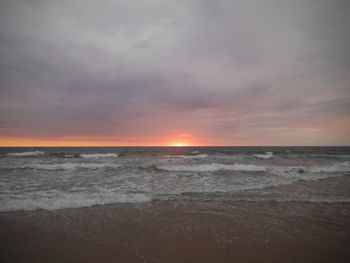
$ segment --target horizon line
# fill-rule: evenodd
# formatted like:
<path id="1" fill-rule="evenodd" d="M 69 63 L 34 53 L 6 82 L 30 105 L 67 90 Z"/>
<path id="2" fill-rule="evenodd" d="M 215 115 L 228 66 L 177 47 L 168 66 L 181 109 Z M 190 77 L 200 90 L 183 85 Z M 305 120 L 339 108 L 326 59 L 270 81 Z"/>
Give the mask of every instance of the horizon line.
<path id="1" fill-rule="evenodd" d="M 128 148 L 135 147 L 149 147 L 147 148 L 156 147 L 160 147 L 165 148 L 169 147 L 176 148 L 181 148 L 202 147 L 350 147 L 350 145 L 297 145 L 205 145 L 197 146 L 193 145 L 193 146 L 189 145 L 185 146 L 163 145 L 157 145 L 149 146 L 151 145 L 144 146 L 140 145 L 136 146 L 102 146 L 104 145 L 98 146 L 94 145 L 88 146 L 90 145 L 84 145 L 80 146 L 78 145 L 72 146 L 66 145 L 68 146 L 42 146 L 38 145 L 28 146 L 1 146 L 0 144 L 0 148 L 33 148 L 37 147 L 46 148 L 50 148 L 54 147 L 61 148 L 68 147 L 66 148 L 83 147 L 87 148 L 88 147 L 105 148 L 120 147 L 118 148 L 126 147 L 130 147 Z"/>

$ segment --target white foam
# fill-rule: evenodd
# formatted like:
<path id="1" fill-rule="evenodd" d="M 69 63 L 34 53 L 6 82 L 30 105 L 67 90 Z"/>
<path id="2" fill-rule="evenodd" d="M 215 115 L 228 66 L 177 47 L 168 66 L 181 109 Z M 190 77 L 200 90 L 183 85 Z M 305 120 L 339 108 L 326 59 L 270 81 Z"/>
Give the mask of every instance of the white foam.
<path id="1" fill-rule="evenodd" d="M 91 159 L 100 158 L 111 158 L 118 157 L 118 154 L 114 153 L 97 153 L 95 154 L 81 154 L 80 156 L 83 158 L 93 158 Z"/>
<path id="2" fill-rule="evenodd" d="M 273 158 L 273 152 L 265 152 L 265 154 L 255 154 L 254 157 L 261 159 L 268 159 Z"/>
<path id="3" fill-rule="evenodd" d="M 35 151 L 31 152 L 27 152 L 13 153 L 9 153 L 6 155 L 11 156 L 21 157 L 34 156 L 40 156 L 45 154 L 44 152 L 40 151 Z"/>
<path id="4" fill-rule="evenodd" d="M 326 173 L 345 172 L 350 172 L 350 163 L 348 162 L 343 162 L 341 163 L 335 164 L 327 166 L 313 166 L 305 169 L 307 170 L 307 171 L 315 173 Z"/>
<path id="5" fill-rule="evenodd" d="M 206 154 L 198 154 L 196 155 L 169 155 L 163 156 L 161 157 L 168 158 L 173 158 L 190 159 L 204 159 L 208 157 L 208 155 Z"/>
<path id="6" fill-rule="evenodd" d="M 329 204 L 346 203 L 350 203 L 350 198 L 334 197 L 331 196 L 327 197 L 295 197 L 289 198 L 267 197 L 262 196 L 256 197 L 239 197 L 220 195 L 214 196 L 209 192 L 205 193 L 199 192 L 194 192 L 189 195 L 160 195 L 155 198 L 162 200 L 178 200 L 182 201 L 187 200 L 195 201 L 193 200 L 206 201 L 211 201 L 218 200 L 222 201 L 239 202 L 266 202 L 289 203 L 325 203 Z"/>
<path id="7" fill-rule="evenodd" d="M 121 166 L 117 164 L 105 163 L 62 163 L 58 164 L 38 163 L 30 163 L 32 164 L 13 165 L 1 166 L 1 168 L 8 169 L 26 169 L 45 170 L 49 170 L 53 171 L 58 170 L 68 170 L 87 169 L 97 169 L 114 168 L 118 168 Z"/>
<path id="8" fill-rule="evenodd" d="M 287 175 L 295 174 L 296 175 L 305 177 L 305 172 L 308 176 L 311 174 L 319 176 L 329 176 L 333 175 L 337 176 L 338 173 L 345 173 L 350 172 L 350 163 L 348 162 L 341 162 L 343 163 L 331 164 L 333 165 L 317 166 L 270 166 L 268 170 L 274 174 Z"/>
<path id="9" fill-rule="evenodd" d="M 171 198 L 182 193 L 235 193 L 243 191 L 255 190 L 292 184 L 302 181 L 314 181 L 343 176 L 350 172 L 350 162 L 345 162 L 321 166 L 282 166 L 246 164 L 227 164 L 213 163 L 207 164 L 167 165 L 158 164 L 157 168 L 168 171 L 176 171 L 165 174 L 153 169 L 134 170 L 139 164 L 129 165 L 134 169 L 97 170 L 108 168 L 118 168 L 121 164 L 115 164 L 110 160 L 89 160 L 75 159 L 60 163 L 56 163 L 57 159 L 53 159 L 54 163 L 49 160 L 23 159 L 2 159 L 1 166 L 10 169 L 22 168 L 37 169 L 39 172 L 25 173 L 19 171 L 20 179 L 13 173 L 3 174 L 7 176 L 0 184 L 0 211 L 8 211 L 46 209 L 50 210 L 66 208 L 74 208 L 115 203 L 122 203 L 145 202 L 165 194 Z M 233 175 L 214 173 L 218 171 L 247 171 L 251 173 L 237 173 Z M 78 169 L 90 169 L 81 171 L 81 173 L 69 172 L 40 172 L 40 170 L 67 171 L 77 170 Z M 343 202 L 337 199 L 332 201 L 326 196 L 320 201 L 316 196 L 314 202 Z M 85 173 L 89 176 L 85 181 L 74 177 Z M 180 172 L 193 172 L 184 176 Z M 197 198 L 190 194 L 188 198 Z M 304 197 L 311 200 L 313 196 Z M 253 173 L 257 171 L 266 173 Z M 110 176 L 100 176 L 105 174 Z"/>
<path id="10" fill-rule="evenodd" d="M 185 155 L 181 157 L 184 159 L 204 159 L 208 157 L 208 155 L 206 154 L 200 154 L 196 155 Z"/>
<path id="11" fill-rule="evenodd" d="M 291 198 L 263 198 L 260 197 L 256 198 L 228 198 L 228 200 L 233 201 L 237 201 L 258 202 L 267 202 L 288 203 L 326 203 L 330 204 L 343 203 L 350 203 L 350 198 L 346 198 L 328 197 L 312 197 L 306 198 L 308 197 L 297 198 L 299 197 Z"/>
<path id="12" fill-rule="evenodd" d="M 178 171 L 199 172 L 208 172 L 225 171 L 229 170 L 236 171 L 265 171 L 267 170 L 265 166 L 259 166 L 251 164 L 238 164 L 228 165 L 216 163 L 215 163 L 210 164 L 190 165 L 163 165 L 157 166 L 158 169 L 170 171 Z"/>
<path id="13" fill-rule="evenodd" d="M 269 167 L 268 171 L 272 174 L 284 178 L 284 180 L 292 180 L 291 183 L 297 182 L 302 180 L 305 181 L 317 181 L 332 178 L 344 176 L 348 172 L 350 172 L 350 167 L 348 163 L 342 163 L 338 164 L 325 166 L 295 166 L 277 167 L 279 166 L 273 167 Z"/>
<path id="14" fill-rule="evenodd" d="M 92 206 L 108 204 L 119 203 L 137 203 L 150 201 L 152 199 L 150 197 L 144 194 L 138 193 L 130 193 L 124 194 L 120 193 L 116 194 L 110 191 L 106 191 L 99 193 L 99 192 L 91 194 L 83 193 L 60 193 L 62 194 L 42 193 L 28 194 L 25 199 L 12 199 L 2 200 L 0 206 L 0 212 L 21 211 L 28 211 L 41 209 L 48 210 L 54 210 L 70 208 L 90 207 Z"/>
<path id="15" fill-rule="evenodd" d="M 327 197 L 316 197 L 312 198 L 294 198 L 276 199 L 271 201 L 280 202 L 286 202 L 291 203 L 289 202 L 306 203 L 326 203 L 330 204 L 343 203 L 350 203 L 350 198 L 345 198 Z"/>
<path id="16" fill-rule="evenodd" d="M 36 165 L 35 167 L 36 169 L 47 170 L 67 170 L 86 169 L 97 169 L 114 168 L 118 168 L 121 166 L 117 164 L 103 163 L 64 163 L 62 164 L 44 164 Z"/>

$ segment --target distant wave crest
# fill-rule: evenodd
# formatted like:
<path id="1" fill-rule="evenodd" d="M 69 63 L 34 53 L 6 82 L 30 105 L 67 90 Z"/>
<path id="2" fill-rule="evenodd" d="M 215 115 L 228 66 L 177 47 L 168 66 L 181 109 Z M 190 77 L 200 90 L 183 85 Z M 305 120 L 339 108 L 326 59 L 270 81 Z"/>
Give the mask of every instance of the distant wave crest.
<path id="1" fill-rule="evenodd" d="M 161 170 L 174 171 L 178 171 L 199 172 L 212 172 L 229 170 L 234 171 L 265 171 L 267 170 L 265 166 L 259 166 L 251 164 L 238 164 L 228 165 L 217 163 L 214 163 L 210 164 L 188 165 L 160 165 L 156 167 Z"/>
<path id="2" fill-rule="evenodd" d="M 172 158 L 189 159 L 203 159 L 208 158 L 208 154 L 199 154 L 195 155 L 166 155 L 161 157 L 168 158 Z"/>
<path id="3" fill-rule="evenodd" d="M 92 159 L 101 158 L 111 158 L 118 157 L 118 154 L 114 153 L 96 153 L 94 154 L 81 154 L 80 156 L 83 158 L 88 158 Z"/>
<path id="4" fill-rule="evenodd" d="M 273 152 L 266 152 L 263 154 L 255 154 L 254 157 L 261 159 L 268 159 L 273 158 Z"/>
<path id="5" fill-rule="evenodd" d="M 36 156 L 40 156 L 46 154 L 42 151 L 34 151 L 30 152 L 26 152 L 12 153 L 8 153 L 7 156 L 20 157 Z"/>
<path id="6" fill-rule="evenodd" d="M 0 168 L 5 169 L 26 169 L 39 170 L 56 171 L 65 170 L 69 171 L 80 169 L 99 169 L 114 168 L 118 168 L 121 166 L 117 164 L 101 163 L 66 163 L 54 164 L 38 163 L 34 163 L 32 164 L 27 164 L 11 166 L 12 165 L 5 166 L 1 166 Z"/>

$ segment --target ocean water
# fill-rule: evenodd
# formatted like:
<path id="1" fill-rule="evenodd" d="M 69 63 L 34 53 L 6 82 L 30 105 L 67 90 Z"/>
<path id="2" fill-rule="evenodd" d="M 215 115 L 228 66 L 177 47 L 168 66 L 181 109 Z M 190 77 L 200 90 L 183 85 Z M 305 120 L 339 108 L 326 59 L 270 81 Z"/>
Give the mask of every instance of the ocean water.
<path id="1" fill-rule="evenodd" d="M 149 202 L 158 200 L 181 201 L 193 201 L 266 202 L 350 203 L 349 177 L 350 173 L 350 147 L 105 147 L 50 147 L 36 148 L 0 148 L 0 212 L 43 209 L 50 210 L 85 207 L 108 204 Z"/>

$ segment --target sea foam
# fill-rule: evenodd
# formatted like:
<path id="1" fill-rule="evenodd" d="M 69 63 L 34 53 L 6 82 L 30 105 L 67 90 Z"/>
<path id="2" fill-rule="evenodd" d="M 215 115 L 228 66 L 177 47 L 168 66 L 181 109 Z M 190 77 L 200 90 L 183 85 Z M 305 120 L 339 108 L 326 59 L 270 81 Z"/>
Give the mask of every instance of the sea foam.
<path id="1" fill-rule="evenodd" d="M 206 154 L 199 154 L 195 155 L 166 155 L 161 157 L 168 158 L 172 158 L 189 159 L 203 159 L 208 158 L 208 155 Z"/>
<path id="2" fill-rule="evenodd" d="M 42 209 L 47 210 L 54 210 L 72 208 L 89 207 L 99 205 L 111 204 L 116 203 L 137 203 L 150 201 L 152 199 L 150 197 L 144 194 L 138 193 L 129 193 L 125 194 L 121 193 L 117 194 L 109 191 L 107 191 L 100 193 L 94 193 L 90 194 L 84 193 L 66 193 L 56 194 L 53 196 L 47 193 L 42 193 L 41 197 L 39 192 L 34 195 L 28 194 L 25 199 L 15 199 L 3 200 L 0 206 L 0 212 L 21 211 L 29 211 Z"/>
<path id="3" fill-rule="evenodd" d="M 94 154 L 81 154 L 80 156 L 83 158 L 88 158 L 92 159 L 99 158 L 111 158 L 118 157 L 118 154 L 114 153 L 96 153 Z"/>
<path id="4" fill-rule="evenodd" d="M 6 155 L 10 156 L 21 157 L 36 156 L 40 156 L 45 154 L 44 152 L 40 151 L 34 151 L 30 152 L 25 152 L 13 153 L 9 153 Z"/>
<path id="5" fill-rule="evenodd" d="M 268 159 L 273 158 L 273 152 L 265 152 L 265 154 L 255 154 L 254 157 L 261 159 Z"/>
<path id="6" fill-rule="evenodd" d="M 52 164 L 44 163 L 39 163 L 11 165 L 4 165 L 0 166 L 0 168 L 5 169 L 26 169 L 39 170 L 56 171 L 65 170 L 70 171 L 68 170 L 87 169 L 101 169 L 114 168 L 118 168 L 121 166 L 117 164 L 105 163 L 73 163 L 67 162 L 65 163 Z"/>
<path id="7" fill-rule="evenodd" d="M 226 171 L 230 171 L 228 170 L 235 171 L 267 171 L 266 167 L 262 166 L 258 166 L 253 164 L 238 164 L 228 165 L 217 163 L 214 163 L 210 164 L 188 165 L 158 165 L 157 168 L 161 170 L 174 171 L 196 172 L 207 172 Z"/>
<path id="8" fill-rule="evenodd" d="M 344 172 L 350 172 L 350 163 L 348 162 L 344 162 L 340 163 L 326 166 L 313 166 L 306 169 L 310 172 L 317 173 L 325 173 Z"/>

